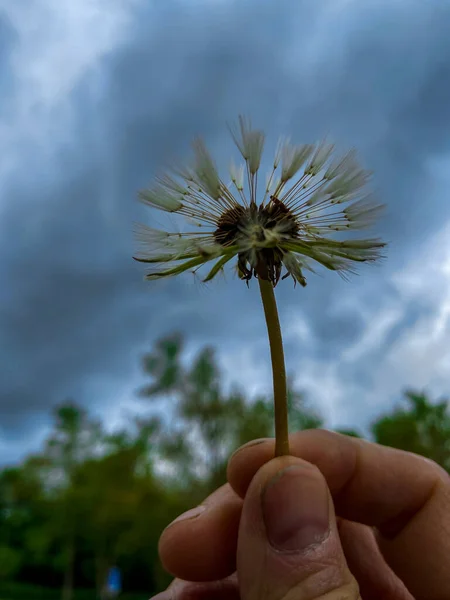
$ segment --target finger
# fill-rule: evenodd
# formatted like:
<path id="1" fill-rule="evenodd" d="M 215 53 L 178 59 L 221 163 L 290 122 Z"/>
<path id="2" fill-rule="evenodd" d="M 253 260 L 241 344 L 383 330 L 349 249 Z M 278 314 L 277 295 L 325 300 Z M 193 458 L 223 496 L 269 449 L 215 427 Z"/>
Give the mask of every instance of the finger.
<path id="1" fill-rule="evenodd" d="M 337 514 L 349 520 L 377 527 L 381 534 L 379 541 L 380 548 L 386 560 L 417 600 L 432 600 L 450 597 L 450 480 L 448 474 L 431 462 L 419 456 L 330 432 L 319 430 L 310 430 L 291 435 L 291 453 L 316 465 L 324 475 L 333 496 Z M 228 471 L 229 482 L 242 498 L 252 478 L 259 468 L 273 456 L 273 440 L 239 450 L 230 460 Z"/>
<path id="2" fill-rule="evenodd" d="M 412 600 L 412 596 L 407 592 L 404 586 L 386 564 L 380 553 L 371 529 L 339 518 L 338 525 L 339 531 L 345 555 L 350 568 L 359 583 L 363 599 L 368 600 L 382 598 L 386 600 Z M 224 597 L 228 594 L 233 599 L 238 591 L 231 591 L 228 584 L 235 579 L 229 578 L 222 581 L 211 581 L 211 585 L 207 583 L 198 583 L 176 579 L 170 587 L 173 596 L 158 596 L 158 600 L 164 600 L 169 597 L 175 600 L 197 600 L 209 595 L 211 599 Z M 183 521 L 179 521 L 181 527 L 171 529 L 174 536 L 171 541 L 176 549 L 177 559 L 183 562 L 183 569 L 189 578 L 196 573 L 192 571 L 192 557 L 190 553 L 184 551 L 184 541 L 186 537 L 186 532 L 182 525 Z M 205 501 L 209 506 L 216 503 L 215 509 L 220 515 L 220 505 L 228 503 L 229 495 L 220 490 Z M 226 545 L 226 541 L 230 533 L 228 528 L 224 539 L 216 538 L 216 543 L 222 550 Z M 209 529 L 210 521 L 203 530 L 202 537 L 211 538 Z M 205 550 L 206 556 L 211 556 L 207 545 L 198 547 L 197 551 Z M 230 562 L 226 557 L 216 556 L 219 564 Z M 212 530 L 216 530 L 213 515 Z M 212 573 L 217 572 L 217 568 L 213 564 Z M 231 553 L 235 556 L 236 548 L 232 548 Z M 194 561 L 193 568 L 197 571 L 197 565 Z M 238 537 L 236 532 L 232 537 Z M 232 495 L 231 500 L 236 500 Z"/>
<path id="3" fill-rule="evenodd" d="M 339 539 L 332 500 L 323 476 L 317 468 L 306 462 L 290 456 L 275 459 L 261 468 L 252 481 L 245 497 L 239 531 L 237 557 L 237 570 L 241 600 L 324 600 L 356 600 L 360 598 L 356 581 L 349 571 Z"/>
<path id="4" fill-rule="evenodd" d="M 382 555 L 376 541 L 373 529 L 367 526 L 342 519 L 338 519 L 338 529 L 341 542 L 349 569 L 358 581 L 361 595 L 364 600 L 414 600 L 402 582 L 387 564 Z"/>
<path id="5" fill-rule="evenodd" d="M 242 501 L 233 491 L 228 484 L 220 488 L 210 496 L 198 507 L 182 515 L 166 528 L 161 536 L 159 544 L 159 553 L 164 568 L 173 575 L 181 579 L 193 582 L 210 581 L 219 580 L 228 576 L 235 571 L 238 527 L 242 508 Z"/>
<path id="6" fill-rule="evenodd" d="M 236 575 L 235 574 L 223 580 L 211 582 L 198 582 L 184 581 L 176 578 L 165 591 L 152 598 L 152 600 L 240 600 L 239 592 L 238 588 Z"/>

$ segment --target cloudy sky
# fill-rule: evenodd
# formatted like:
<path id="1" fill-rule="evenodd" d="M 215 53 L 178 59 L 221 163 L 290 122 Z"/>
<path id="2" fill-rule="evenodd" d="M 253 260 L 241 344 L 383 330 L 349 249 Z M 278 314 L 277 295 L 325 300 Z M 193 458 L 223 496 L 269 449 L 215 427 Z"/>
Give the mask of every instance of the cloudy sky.
<path id="1" fill-rule="evenodd" d="M 374 417 L 398 403 L 405 386 L 428 390 L 435 398 L 450 391 L 450 4 L 443 0 L 307 0 L 76 0 L 0 0 L 0 353 L 0 462 L 11 462 L 37 447 L 48 429 L 50 407 L 70 396 L 115 426 L 126 411 L 140 409 L 132 395 L 142 381 L 138 359 L 157 337 L 177 329 L 184 332 L 190 349 L 214 343 L 228 380 L 245 383 L 252 392 L 270 390 L 270 371 L 264 321 L 255 283 L 248 288 L 230 274 L 226 279 L 202 287 L 189 275 L 168 282 L 144 283 L 140 266 L 133 262 L 132 221 L 155 222 L 135 200 L 137 190 L 150 183 L 156 171 L 171 157 L 186 157 L 192 137 L 201 133 L 223 167 L 228 165 L 229 137 L 225 124 L 243 112 L 268 133 L 268 150 L 279 134 L 289 134 L 294 142 L 312 142 L 327 134 L 340 148 L 356 147 L 364 165 L 374 171 L 374 186 L 389 208 L 377 231 L 390 242 L 388 258 L 381 267 L 366 267 L 349 284 L 330 272 L 311 277 L 305 291 L 285 282 L 277 288 L 289 371 L 330 425 L 367 426 Z"/>

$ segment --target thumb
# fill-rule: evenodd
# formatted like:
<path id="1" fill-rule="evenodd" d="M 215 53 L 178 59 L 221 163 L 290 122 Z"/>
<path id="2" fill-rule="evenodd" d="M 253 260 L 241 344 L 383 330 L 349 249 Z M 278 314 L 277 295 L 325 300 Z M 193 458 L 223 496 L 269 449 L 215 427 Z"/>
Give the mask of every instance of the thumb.
<path id="1" fill-rule="evenodd" d="M 237 556 L 237 569 L 241 600 L 360 600 L 357 582 L 349 571 L 339 539 L 332 500 L 325 479 L 316 467 L 300 459 L 292 457 L 281 457 L 273 460 L 262 467 L 255 476 L 245 497 L 239 532 Z"/>

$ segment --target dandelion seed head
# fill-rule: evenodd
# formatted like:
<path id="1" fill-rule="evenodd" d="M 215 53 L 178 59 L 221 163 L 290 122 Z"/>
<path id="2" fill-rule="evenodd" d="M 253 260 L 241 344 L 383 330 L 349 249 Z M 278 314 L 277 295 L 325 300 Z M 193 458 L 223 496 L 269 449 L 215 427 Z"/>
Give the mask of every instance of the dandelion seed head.
<path id="1" fill-rule="evenodd" d="M 193 141 L 194 159 L 191 166 L 172 169 L 173 173 L 158 177 L 154 186 L 140 193 L 140 200 L 154 208 L 178 214 L 193 225 L 194 232 L 170 233 L 139 225 L 136 230 L 139 252 L 136 260 L 154 265 L 146 279 L 157 279 L 196 270 L 211 261 L 216 261 L 203 281 L 210 281 L 234 258 L 237 262 L 236 267 L 240 278 L 248 282 L 253 277 L 269 280 L 275 287 L 284 269 L 294 282 L 306 285 L 303 269 L 312 270 L 311 263 L 315 262 L 342 275 L 354 272 L 354 265 L 360 262 L 373 262 L 380 258 L 384 243 L 376 238 L 338 241 L 331 236 L 337 232 L 368 228 L 379 216 L 381 207 L 367 190 L 370 173 L 358 166 L 355 150 L 333 158 L 334 145 L 328 143 L 293 145 L 289 139 L 280 139 L 276 149 L 272 170 L 267 177 L 263 198 L 258 197 L 258 178 L 265 138 L 263 131 L 252 129 L 250 121 L 240 117 L 238 131 L 231 131 L 236 147 L 245 161 L 242 165 L 230 164 L 230 175 L 234 191 L 222 181 L 214 161 L 201 139 Z"/>

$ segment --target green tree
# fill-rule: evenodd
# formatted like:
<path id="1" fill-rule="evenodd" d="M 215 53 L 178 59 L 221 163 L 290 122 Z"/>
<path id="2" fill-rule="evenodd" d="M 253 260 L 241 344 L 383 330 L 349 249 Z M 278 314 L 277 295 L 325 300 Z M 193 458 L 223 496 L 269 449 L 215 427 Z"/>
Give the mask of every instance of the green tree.
<path id="1" fill-rule="evenodd" d="M 18 580 L 25 580 L 30 577 L 36 577 L 36 581 L 43 583 L 53 568 L 52 559 L 55 549 L 52 545 L 55 539 L 52 523 L 54 516 L 54 503 L 50 500 L 47 488 L 45 475 L 48 465 L 47 460 L 40 456 L 31 456 L 20 465 L 13 468 L 5 468 L 0 474 L 0 546 L 8 548 L 8 552 L 2 551 L 2 574 L 3 580 L 11 579 L 16 573 Z"/>
<path id="2" fill-rule="evenodd" d="M 6 581 L 12 579 L 20 570 L 22 565 L 26 562 L 27 540 L 29 533 L 36 525 L 36 520 L 42 513 L 39 506 L 43 491 L 39 479 L 33 476 L 24 464 L 24 466 L 4 469 L 0 475 L 0 581 Z"/>
<path id="3" fill-rule="evenodd" d="M 46 479 L 52 490 L 53 494 L 55 515 L 52 522 L 56 526 L 54 533 L 56 538 L 62 536 L 61 542 L 63 547 L 60 557 L 64 565 L 63 600 L 71 600 L 73 594 L 77 531 L 80 523 L 76 500 L 77 494 L 75 487 L 74 475 L 78 466 L 100 451 L 103 435 L 100 423 L 91 419 L 86 410 L 78 406 L 70 400 L 54 408 L 53 414 L 55 425 L 52 433 L 46 441 L 43 455 L 48 461 Z"/>
<path id="4" fill-rule="evenodd" d="M 416 453 L 432 459 L 450 472 L 450 422 L 449 403 L 446 399 L 434 404 L 424 393 L 409 391 L 405 393 L 406 406 L 396 408 L 391 414 L 380 417 L 372 426 L 372 432 L 375 439 L 378 443 Z"/>
<path id="5" fill-rule="evenodd" d="M 101 591 L 108 568 L 116 563 L 124 569 L 124 586 L 128 589 L 134 589 L 137 580 L 146 590 L 154 590 L 168 584 L 168 576 L 163 574 L 158 562 L 157 547 L 161 528 L 186 508 L 182 498 L 166 485 L 164 479 L 156 476 L 154 469 L 157 441 L 160 435 L 160 424 L 157 418 L 134 418 L 133 427 L 116 432 L 104 438 L 104 454 L 84 461 L 76 470 L 73 482 L 76 495 L 74 499 L 83 525 L 82 542 L 94 555 L 95 578 L 97 591 Z"/>
<path id="6" fill-rule="evenodd" d="M 225 393 L 220 371 L 212 348 L 205 348 L 199 351 L 190 365 L 185 365 L 183 359 L 183 339 L 178 333 L 158 340 L 152 352 L 144 356 L 143 364 L 144 370 L 151 378 L 151 382 L 139 391 L 140 396 L 155 400 L 163 399 L 173 418 L 159 440 L 160 458 L 173 464 L 176 478 L 191 490 L 197 489 L 197 500 L 225 481 L 227 459 L 233 450 L 249 440 L 260 437 L 273 436 L 274 411 L 272 399 L 263 395 L 250 402 L 238 388 Z M 289 410 L 292 430 L 321 426 L 321 419 L 311 411 L 304 408 L 302 395 L 291 386 L 289 396 Z"/>

